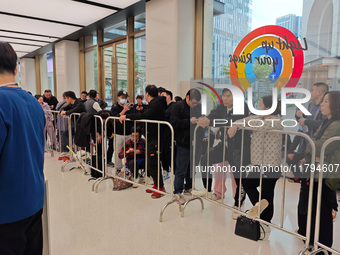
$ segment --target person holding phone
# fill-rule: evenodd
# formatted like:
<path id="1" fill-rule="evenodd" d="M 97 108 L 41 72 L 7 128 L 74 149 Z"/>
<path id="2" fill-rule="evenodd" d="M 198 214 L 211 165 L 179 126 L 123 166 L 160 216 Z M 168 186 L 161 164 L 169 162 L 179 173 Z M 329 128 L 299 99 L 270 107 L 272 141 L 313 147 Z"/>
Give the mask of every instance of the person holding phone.
<path id="1" fill-rule="evenodd" d="M 120 124 L 119 120 L 116 120 L 115 129 L 115 145 L 116 147 L 114 148 L 115 154 L 115 160 L 114 164 L 115 164 L 116 171 L 120 171 L 121 170 L 123 166 L 122 164 L 122 160 L 119 156 L 119 154 L 124 145 L 127 141 L 131 139 L 131 129 L 133 126 L 133 122 L 131 121 L 126 121 L 124 127 L 124 122 Z M 118 98 L 117 102 L 114 103 L 111 109 L 111 116 L 116 117 L 120 117 L 120 116 L 133 113 L 132 106 L 132 104 L 128 102 L 128 92 L 122 90 L 118 92 Z"/>

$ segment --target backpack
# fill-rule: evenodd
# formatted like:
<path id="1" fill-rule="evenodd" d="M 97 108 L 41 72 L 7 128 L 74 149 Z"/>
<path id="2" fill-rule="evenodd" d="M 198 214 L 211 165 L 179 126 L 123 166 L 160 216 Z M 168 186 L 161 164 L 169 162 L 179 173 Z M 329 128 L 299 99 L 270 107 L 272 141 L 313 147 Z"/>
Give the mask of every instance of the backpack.
<path id="1" fill-rule="evenodd" d="M 77 120 L 76 124 L 75 141 L 74 139 L 75 144 L 79 147 L 85 147 L 89 146 L 90 142 L 90 135 L 93 129 L 94 119 L 94 114 L 88 113 L 82 113 L 78 119 Z"/>

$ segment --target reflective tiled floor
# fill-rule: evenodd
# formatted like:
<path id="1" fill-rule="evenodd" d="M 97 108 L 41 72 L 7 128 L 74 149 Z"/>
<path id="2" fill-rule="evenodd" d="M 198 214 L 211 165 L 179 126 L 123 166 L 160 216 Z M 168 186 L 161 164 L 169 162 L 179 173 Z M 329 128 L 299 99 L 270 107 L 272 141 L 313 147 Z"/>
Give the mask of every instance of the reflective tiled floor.
<path id="1" fill-rule="evenodd" d="M 108 181 L 102 183 L 97 194 L 91 191 L 92 182 L 88 182 L 88 177 L 80 170 L 60 172 L 61 163 L 46 153 L 45 174 L 49 182 L 50 245 L 52 255 L 100 255 L 133 254 L 163 255 L 184 254 L 240 254 L 248 255 L 259 254 L 263 255 L 282 254 L 298 254 L 303 247 L 303 243 L 295 237 L 273 228 L 266 240 L 257 242 L 239 237 L 234 234 L 235 222 L 231 217 L 231 211 L 208 201 L 204 201 L 205 209 L 201 211 L 199 201 L 194 202 L 188 205 L 184 218 L 180 218 L 178 206 L 174 204 L 168 207 L 165 213 L 163 222 L 159 223 L 159 215 L 162 208 L 170 198 L 166 197 L 155 200 L 140 187 L 136 189 L 131 188 L 121 191 L 112 191 L 112 182 Z M 296 230 L 296 208 L 300 185 L 287 183 L 286 203 L 284 227 L 292 231 Z M 280 224 L 280 219 L 282 195 L 282 182 L 278 181 L 275 198 L 276 208 L 273 223 Z M 336 240 L 340 233 L 340 218 L 335 223 L 334 247 L 340 250 L 340 245 Z M 224 202 L 228 204 L 232 203 L 230 190 L 228 190 L 227 197 Z M 249 209 L 250 203 L 247 198 L 245 207 Z M 169 190 L 169 181 L 166 186 Z M 227 186 L 231 187 L 229 181 Z"/>

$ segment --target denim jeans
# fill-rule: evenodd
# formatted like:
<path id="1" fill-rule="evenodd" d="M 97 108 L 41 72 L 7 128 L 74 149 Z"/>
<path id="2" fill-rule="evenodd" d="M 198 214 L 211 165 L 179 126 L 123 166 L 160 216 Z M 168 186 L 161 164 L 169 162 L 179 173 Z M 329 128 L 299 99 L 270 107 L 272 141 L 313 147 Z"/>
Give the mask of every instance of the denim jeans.
<path id="1" fill-rule="evenodd" d="M 175 173 L 174 190 L 174 194 L 181 194 L 183 191 L 184 185 L 184 181 L 187 174 L 190 173 L 190 150 L 191 149 L 178 146 L 176 148 L 176 168 Z"/>

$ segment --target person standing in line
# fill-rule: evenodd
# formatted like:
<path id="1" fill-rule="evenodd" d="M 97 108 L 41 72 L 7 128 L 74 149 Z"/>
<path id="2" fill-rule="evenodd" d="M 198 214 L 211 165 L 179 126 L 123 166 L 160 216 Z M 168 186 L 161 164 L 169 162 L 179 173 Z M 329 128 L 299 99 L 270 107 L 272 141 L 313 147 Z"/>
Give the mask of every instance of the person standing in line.
<path id="1" fill-rule="evenodd" d="M 310 245 L 314 245 L 314 240 L 317 200 L 318 186 L 322 185 L 320 217 L 319 242 L 328 247 L 332 247 L 333 241 L 333 222 L 332 211 L 334 208 L 334 202 L 336 205 L 336 197 L 335 190 L 340 188 L 339 173 L 331 170 L 336 168 L 336 164 L 339 164 L 340 160 L 340 141 L 335 141 L 331 143 L 326 147 L 325 152 L 324 164 L 322 167 L 316 163 L 320 161 L 321 147 L 330 138 L 340 136 L 340 91 L 332 91 L 326 93 L 320 106 L 320 111 L 326 118 L 317 130 L 312 138 L 315 145 L 315 150 L 316 161 L 315 169 L 322 168 L 322 170 L 327 169 L 330 171 L 325 171 L 322 183 L 318 183 L 318 178 L 314 180 L 313 194 L 312 199 L 312 216 L 310 240 Z M 299 226 L 298 233 L 306 237 L 307 223 L 307 218 L 299 217 Z M 302 159 L 302 163 L 311 164 L 312 145 L 308 144 L 306 148 L 306 157 Z M 308 196 L 301 196 L 300 193 L 299 203 L 299 207 L 304 206 L 306 211 L 308 208 Z M 311 169 L 304 169 L 309 173 Z M 322 251 L 316 254 L 324 254 Z M 307 187 L 307 191 L 309 191 L 309 184 Z M 308 178 L 305 182 L 309 182 Z"/>
<path id="2" fill-rule="evenodd" d="M 171 164 L 171 132 L 169 128 L 170 127 L 164 127 L 163 140 L 162 139 L 161 158 L 164 178 L 165 180 L 170 178 L 169 172 Z M 163 91 L 160 95 L 166 98 L 167 107 L 165 113 L 165 121 L 170 122 L 170 117 L 173 107 L 176 104 L 172 101 L 173 99 L 173 95 L 171 91 L 167 90 Z"/>
<path id="3" fill-rule="evenodd" d="M 129 121 L 125 121 L 125 125 L 119 122 L 119 120 L 115 120 L 115 132 L 114 137 L 115 141 L 114 154 L 114 163 L 115 167 L 118 172 L 122 170 L 123 166 L 122 159 L 118 157 L 121 150 L 126 142 L 131 139 L 131 129 L 133 126 L 133 122 Z M 128 93 L 122 90 L 118 92 L 118 99 L 116 103 L 114 103 L 111 109 L 111 116 L 115 117 L 119 117 L 123 115 L 129 114 L 133 113 L 132 106 L 128 101 Z M 110 161 L 110 158 L 107 160 Z"/>
<path id="4" fill-rule="evenodd" d="M 52 145 L 54 149 L 56 146 L 57 141 L 56 140 L 56 135 L 54 127 L 54 117 L 52 113 L 50 112 L 50 108 L 47 103 L 43 102 L 43 96 L 41 95 L 35 95 L 35 99 L 36 98 L 43 109 L 45 114 L 46 123 L 45 132 L 49 137 Z"/>
<path id="5" fill-rule="evenodd" d="M 57 129 L 59 129 L 61 134 L 61 144 L 61 153 L 59 157 L 58 156 L 58 160 L 65 160 L 63 161 L 70 160 L 70 159 L 68 156 L 68 151 L 67 146 L 69 145 L 68 126 L 68 120 L 58 115 L 57 122 Z M 62 96 L 62 98 L 63 100 L 58 103 L 56 109 L 56 110 L 60 112 L 61 111 L 68 105 L 66 101 L 65 92 L 64 92 Z"/>
<path id="6" fill-rule="evenodd" d="M 88 93 L 86 91 L 82 91 L 81 93 L 81 97 L 80 98 L 83 103 L 85 103 L 87 101 L 88 97 Z"/>
<path id="7" fill-rule="evenodd" d="M 147 168 L 149 173 L 153 179 L 154 184 L 153 188 L 163 192 L 165 191 L 162 174 L 161 173 L 159 164 L 158 159 L 158 137 L 161 137 L 162 133 L 162 128 L 160 128 L 160 135 L 158 132 L 158 125 L 153 123 L 151 124 L 147 124 L 147 142 Z M 164 121 L 165 115 L 165 104 L 166 106 L 165 98 L 158 96 L 158 88 L 154 85 L 148 85 L 145 89 L 145 99 L 149 104 L 147 109 L 142 113 L 133 113 L 125 115 L 120 115 L 120 121 L 121 123 L 128 118 L 132 120 L 139 120 L 143 119 L 152 120 Z M 163 194 L 147 189 L 146 192 L 148 193 L 152 193 L 151 198 L 155 199 L 159 198 L 163 196 Z"/>
<path id="8" fill-rule="evenodd" d="M 211 153 L 209 165 L 213 163 L 223 163 L 223 146 L 225 146 L 225 160 L 232 166 L 236 167 L 237 171 L 231 174 L 235 177 L 235 182 L 231 182 L 237 185 L 234 190 L 234 208 L 237 208 L 239 204 L 239 192 L 240 172 L 241 166 L 247 166 L 250 162 L 250 138 L 249 131 L 244 131 L 243 143 L 242 147 L 242 132 L 240 129 L 233 138 L 229 137 L 222 133 L 220 138 L 222 142 L 214 148 L 215 153 Z M 234 123 L 241 119 L 245 118 L 249 116 L 249 110 L 247 104 L 244 104 L 244 114 L 240 115 L 233 114 L 234 104 L 233 95 L 229 89 L 224 88 L 221 96 L 223 105 L 220 105 L 213 109 L 207 117 L 200 118 L 198 124 L 203 127 L 206 127 L 213 124 L 214 119 L 224 119 L 228 121 L 228 126 L 232 122 Z M 211 197 L 214 200 L 218 200 L 225 196 L 222 193 L 222 182 L 224 187 L 224 192 L 226 192 L 225 179 L 223 178 L 215 178 L 214 192 Z M 191 192 L 196 196 L 204 196 L 206 193 L 206 188 L 201 190 Z M 240 205 L 242 205 L 245 199 L 245 192 L 241 192 L 241 198 Z M 236 220 L 239 215 L 237 213 L 233 213 L 232 218 Z M 243 160 L 241 165 L 241 148 L 243 147 Z M 221 127 L 221 131 L 223 129 L 223 125 L 216 125 L 216 127 Z"/>
<path id="9" fill-rule="evenodd" d="M 41 216 L 44 203 L 44 175 L 43 171 L 44 163 L 44 129 L 46 124 L 44 111 L 36 99 L 20 88 L 15 81 L 15 76 L 17 73 L 17 56 L 11 45 L 5 42 L 0 42 L 0 254 L 13 255 L 19 254 L 32 255 L 41 255 L 43 245 L 42 224 L 42 220 Z"/>
<path id="10" fill-rule="evenodd" d="M 89 98 L 84 104 L 85 108 L 87 113 L 91 113 L 96 114 L 96 113 L 101 111 L 102 110 L 98 102 L 98 94 L 96 90 L 90 90 L 88 96 L 89 94 Z"/>
<path id="11" fill-rule="evenodd" d="M 56 97 L 52 95 L 52 93 L 50 89 L 46 89 L 44 92 L 43 99 L 43 101 L 49 105 L 50 109 L 51 110 L 55 110 L 58 103 L 58 101 Z"/>
<path id="12" fill-rule="evenodd" d="M 63 117 L 66 115 L 68 116 L 72 114 L 73 113 L 79 113 L 86 112 L 86 111 L 85 107 L 80 98 L 77 99 L 77 98 L 74 92 L 72 91 L 67 91 L 63 94 L 65 94 L 65 99 L 68 105 L 61 111 L 60 115 Z"/>
<path id="13" fill-rule="evenodd" d="M 190 178 L 191 170 L 192 148 L 191 144 L 193 136 L 192 135 L 196 126 L 201 113 L 200 104 L 201 96 L 200 92 L 196 89 L 190 89 L 187 93 L 185 99 L 175 104 L 171 113 L 170 120 L 175 132 L 176 148 L 176 167 L 175 171 L 174 192 L 175 197 L 182 205 L 186 202 L 182 194 L 183 190 L 190 190 L 192 185 Z M 184 186 L 184 180 L 186 180 L 185 187 Z"/>
<path id="14" fill-rule="evenodd" d="M 281 123 L 282 119 L 280 115 L 281 113 L 281 104 L 278 100 L 277 107 L 273 113 L 261 116 L 253 115 L 238 121 L 240 123 L 244 120 L 246 126 L 250 126 L 249 122 L 252 120 L 262 121 L 263 125 L 255 126 L 251 126 L 253 133 L 251 137 L 251 163 L 253 171 L 248 174 L 246 178 L 242 179 L 242 184 L 245 191 L 254 207 L 249 210 L 248 215 L 252 218 L 258 217 L 270 223 L 274 214 L 274 198 L 276 182 L 281 177 L 281 172 L 269 171 L 259 171 L 264 167 L 271 167 L 280 166 L 282 163 L 282 134 L 270 133 L 263 134 L 261 131 L 270 130 L 283 130 Z M 261 110 L 270 110 L 274 102 L 272 95 L 262 97 L 260 101 L 260 106 Z M 240 124 L 234 124 L 227 132 L 229 137 L 234 137 L 239 127 L 244 127 Z M 260 185 L 260 177 L 262 173 L 262 191 L 261 189 L 262 200 L 259 202 L 259 193 L 258 188 Z M 261 223 L 265 233 L 270 232 L 270 226 Z M 260 215 L 258 215 L 258 207 L 261 207 Z"/>

